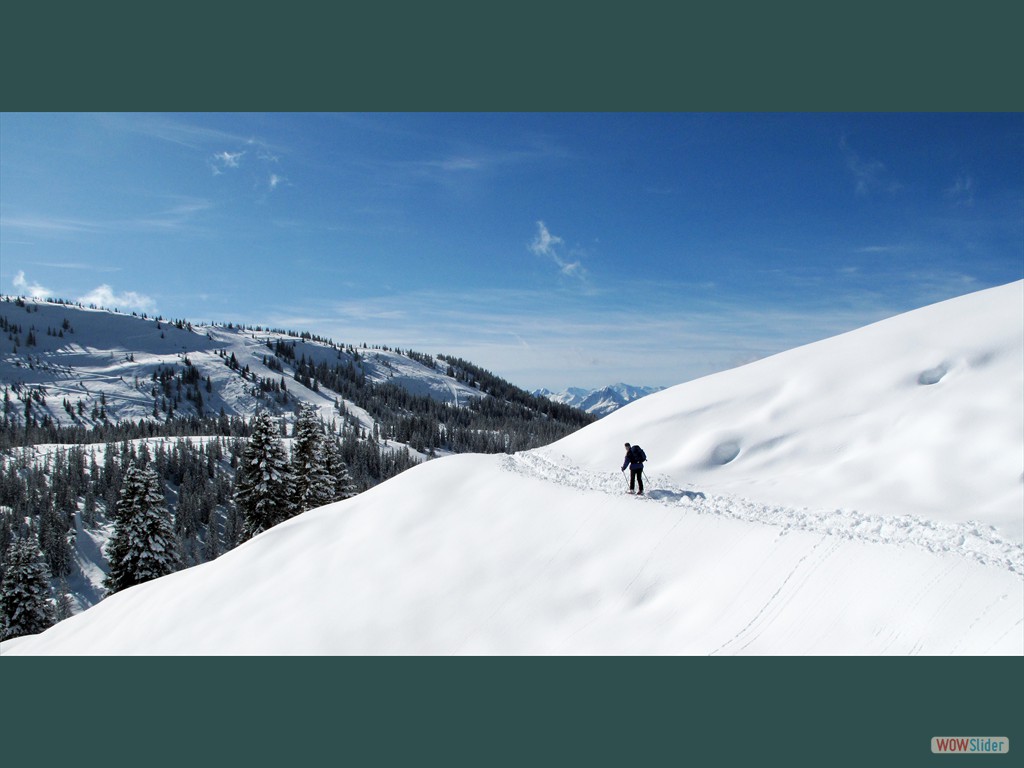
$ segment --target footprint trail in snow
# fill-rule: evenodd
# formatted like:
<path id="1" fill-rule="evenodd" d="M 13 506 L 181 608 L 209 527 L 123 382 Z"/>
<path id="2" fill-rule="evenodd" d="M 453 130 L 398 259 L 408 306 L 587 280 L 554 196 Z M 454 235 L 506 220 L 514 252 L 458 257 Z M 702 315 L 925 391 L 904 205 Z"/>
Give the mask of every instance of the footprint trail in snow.
<path id="1" fill-rule="evenodd" d="M 798 531 L 833 536 L 868 543 L 918 547 L 936 553 L 957 555 L 984 565 L 1006 569 L 1024 578 L 1024 546 L 1002 538 L 994 527 L 972 521 L 956 524 L 938 522 L 910 515 L 892 516 L 870 515 L 851 510 L 810 510 L 763 504 L 743 498 L 725 495 L 708 496 L 702 492 L 676 486 L 663 476 L 652 476 L 648 481 L 647 503 L 686 507 L 699 514 L 707 514 L 779 527 L 783 533 Z M 567 457 L 558 462 L 537 452 L 525 452 L 503 457 L 501 466 L 503 470 L 587 492 L 622 496 L 626 490 L 623 478 L 613 472 L 601 473 L 589 471 L 573 465 Z"/>

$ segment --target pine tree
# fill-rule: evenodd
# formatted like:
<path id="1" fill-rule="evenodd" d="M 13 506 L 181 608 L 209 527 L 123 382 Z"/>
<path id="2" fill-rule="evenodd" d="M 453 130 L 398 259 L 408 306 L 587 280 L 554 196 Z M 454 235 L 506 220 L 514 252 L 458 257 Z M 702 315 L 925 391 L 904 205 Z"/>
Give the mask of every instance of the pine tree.
<path id="1" fill-rule="evenodd" d="M 333 489 L 334 491 L 332 501 L 338 501 L 350 498 L 358 494 L 358 489 L 343 458 L 341 445 L 336 437 L 330 436 L 325 439 L 325 450 L 326 468 L 334 482 Z"/>
<path id="2" fill-rule="evenodd" d="M 18 538 L 13 540 L 7 551 L 4 577 L 0 592 L 0 639 L 4 640 L 44 631 L 55 623 L 54 607 L 51 601 L 49 571 L 35 542 L 29 539 Z"/>
<path id="3" fill-rule="evenodd" d="M 74 604 L 68 583 L 65 578 L 61 578 L 59 583 L 55 601 L 55 618 L 57 622 L 61 621 L 73 615 L 74 611 Z"/>
<path id="4" fill-rule="evenodd" d="M 221 553 L 216 521 L 212 516 L 208 524 L 206 530 L 206 537 L 203 543 L 203 549 L 202 553 L 204 562 L 208 562 L 216 559 Z"/>
<path id="5" fill-rule="evenodd" d="M 65 577 L 71 573 L 74 554 L 72 545 L 69 541 L 69 529 L 68 522 L 49 505 L 40 514 L 38 522 L 39 527 L 38 536 L 41 548 L 45 555 L 51 576 L 58 578 Z"/>
<path id="6" fill-rule="evenodd" d="M 178 569 L 180 562 L 177 552 L 175 536 L 158 477 L 152 468 L 139 469 L 131 460 L 124 476 L 121 491 L 114 513 L 114 529 L 107 551 L 110 570 L 103 584 L 110 594 L 170 573 Z"/>
<path id="7" fill-rule="evenodd" d="M 244 451 L 236 476 L 235 501 L 244 517 L 243 540 L 247 540 L 292 516 L 293 512 L 290 487 L 292 479 L 288 460 L 280 439 L 275 421 L 267 411 L 260 411 L 253 420 L 252 434 Z"/>
<path id="8" fill-rule="evenodd" d="M 295 439 L 292 450 L 291 464 L 294 479 L 293 502 L 298 512 L 303 512 L 333 502 L 335 495 L 335 479 L 328 470 L 325 452 L 325 441 L 322 428 L 315 408 L 308 404 L 300 404 L 295 427 Z"/>

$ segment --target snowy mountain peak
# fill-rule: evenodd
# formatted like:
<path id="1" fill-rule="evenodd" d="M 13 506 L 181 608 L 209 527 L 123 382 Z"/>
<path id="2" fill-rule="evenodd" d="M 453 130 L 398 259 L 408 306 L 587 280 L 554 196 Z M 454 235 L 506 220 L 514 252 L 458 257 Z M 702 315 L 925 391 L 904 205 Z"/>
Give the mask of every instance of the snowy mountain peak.
<path id="1" fill-rule="evenodd" d="M 557 393 L 545 389 L 539 390 L 534 394 L 574 407 L 601 418 L 638 399 L 662 390 L 662 387 L 645 387 L 618 383 L 601 388 L 589 390 L 583 388 L 571 387 Z"/>

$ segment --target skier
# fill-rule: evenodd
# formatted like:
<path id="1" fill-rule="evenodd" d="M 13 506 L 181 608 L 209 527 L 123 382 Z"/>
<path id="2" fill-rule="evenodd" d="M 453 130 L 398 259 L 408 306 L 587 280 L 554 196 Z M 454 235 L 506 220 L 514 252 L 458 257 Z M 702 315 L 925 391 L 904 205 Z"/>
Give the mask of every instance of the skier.
<path id="1" fill-rule="evenodd" d="M 630 469 L 629 492 L 634 493 L 634 487 L 638 485 L 639 490 L 637 495 L 644 495 L 643 474 L 643 462 L 648 459 L 640 446 L 632 446 L 627 441 L 625 444 L 626 453 L 622 469 L 623 473 L 628 465 Z"/>

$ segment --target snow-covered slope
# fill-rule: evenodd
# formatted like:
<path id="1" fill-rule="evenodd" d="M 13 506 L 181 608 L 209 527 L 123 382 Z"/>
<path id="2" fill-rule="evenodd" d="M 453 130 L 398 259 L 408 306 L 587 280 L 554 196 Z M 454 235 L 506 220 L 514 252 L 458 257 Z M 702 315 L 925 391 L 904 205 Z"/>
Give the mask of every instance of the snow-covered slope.
<path id="1" fill-rule="evenodd" d="M 57 424 L 89 426 L 97 422 L 93 409 L 101 406 L 109 422 L 154 418 L 166 417 L 165 400 L 152 375 L 167 371 L 181 372 L 189 364 L 202 383 L 203 412 L 216 415 L 222 410 L 228 416 L 251 416 L 258 407 L 275 407 L 274 400 L 258 390 L 261 381 L 286 383 L 289 397 L 314 404 L 328 422 L 334 416 L 338 394 L 320 387 L 315 390 L 293 379 L 295 364 L 272 367 L 274 344 L 293 345 L 295 358 L 331 366 L 355 363 L 369 382 L 391 382 L 417 395 L 426 395 L 440 401 L 458 404 L 482 395 L 479 391 L 446 375 L 444 366 L 433 367 L 389 349 L 342 346 L 271 330 L 254 330 L 232 325 L 200 325 L 147 318 L 65 304 L 4 298 L 0 302 L 0 315 L 5 329 L 0 339 L 0 383 L 12 388 L 22 401 L 28 392 L 39 391 L 44 400 L 32 402 L 36 421 L 47 415 Z M 346 402 L 345 406 L 367 428 L 373 427 L 370 416 Z M 193 401 L 184 400 L 176 414 L 185 415 L 198 411 Z M 18 406 L 12 416 L 20 418 L 23 410 Z M 75 413 L 66 411 L 65 400 Z"/>
<path id="2" fill-rule="evenodd" d="M 593 390 L 571 387 L 562 392 L 556 393 L 543 389 L 534 393 L 539 396 L 580 409 L 601 418 L 638 399 L 661 390 L 657 387 L 642 387 L 620 383 Z"/>
<path id="3" fill-rule="evenodd" d="M 550 453 L 563 453 L 587 469 L 598 470 L 618 465 L 624 440 L 641 444 L 648 454 L 650 470 L 707 492 L 742 493 L 763 502 L 818 509 L 840 507 L 872 514 L 924 516 L 944 523 L 974 519 L 993 525 L 1018 542 L 1024 539 L 1024 281 L 938 304 L 652 395 L 553 445 Z"/>
<path id="4" fill-rule="evenodd" d="M 426 463 L 348 501 L 305 513 L 244 544 L 216 561 L 126 590 L 38 635 L 1 644 L 6 654 L 1024 654 L 1024 497 L 1024 283 L 1016 283 L 925 309 L 647 397 L 544 449 L 511 456 L 456 455 Z M 647 498 L 628 496 L 619 469 L 624 440 L 642 444 L 650 457 Z"/>

